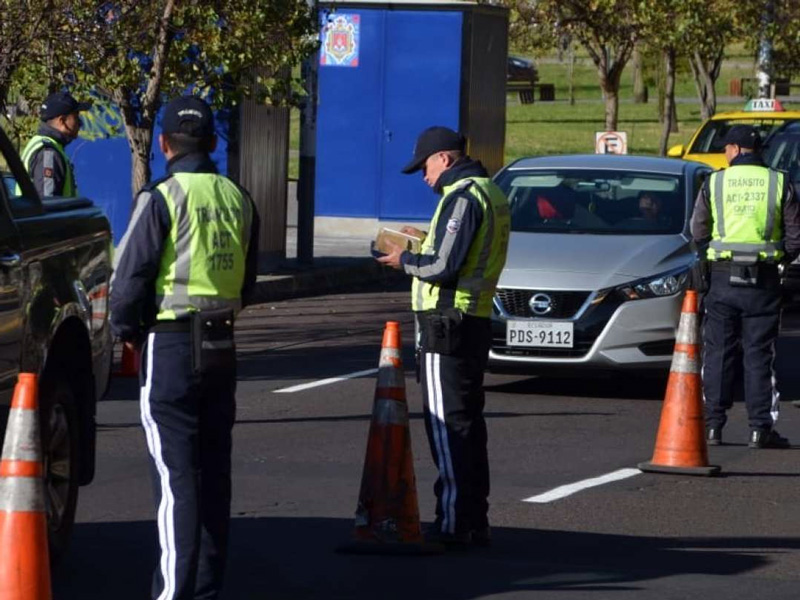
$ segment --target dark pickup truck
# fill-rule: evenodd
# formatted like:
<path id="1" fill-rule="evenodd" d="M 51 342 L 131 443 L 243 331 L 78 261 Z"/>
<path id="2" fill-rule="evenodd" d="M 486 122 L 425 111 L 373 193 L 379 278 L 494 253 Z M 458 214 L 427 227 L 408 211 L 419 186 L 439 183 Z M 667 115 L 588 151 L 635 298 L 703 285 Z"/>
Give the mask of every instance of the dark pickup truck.
<path id="1" fill-rule="evenodd" d="M 74 519 L 79 486 L 89 484 L 95 475 L 95 404 L 108 387 L 112 356 L 112 341 L 108 319 L 108 293 L 112 268 L 111 260 L 112 242 L 109 223 L 101 210 L 84 197 L 40 200 L 5 132 L 0 130 L 0 268 L 0 434 L 4 436 L 10 403 L 18 372 L 31 372 L 39 375 L 39 405 L 46 478 L 46 500 L 52 554 L 58 556 L 66 547 Z M 16 194 L 17 183 L 22 194 Z"/>

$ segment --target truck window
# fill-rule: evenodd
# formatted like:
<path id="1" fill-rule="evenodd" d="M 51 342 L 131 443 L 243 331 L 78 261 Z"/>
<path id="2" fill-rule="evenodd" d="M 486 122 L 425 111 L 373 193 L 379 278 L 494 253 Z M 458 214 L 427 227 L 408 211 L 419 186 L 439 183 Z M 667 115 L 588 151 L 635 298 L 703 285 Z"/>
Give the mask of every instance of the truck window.
<path id="1" fill-rule="evenodd" d="M 2 185 L 0 185 L 0 192 L 4 195 L 5 199 L 4 204 L 9 207 L 10 212 L 13 218 L 22 218 L 40 214 L 42 211 L 41 203 L 37 197 L 32 198 L 21 194 L 15 174 L 15 165 L 19 166 L 19 162 L 10 160 L 8 154 L 15 151 L 10 143 L 0 143 L 0 177 L 2 180 Z"/>

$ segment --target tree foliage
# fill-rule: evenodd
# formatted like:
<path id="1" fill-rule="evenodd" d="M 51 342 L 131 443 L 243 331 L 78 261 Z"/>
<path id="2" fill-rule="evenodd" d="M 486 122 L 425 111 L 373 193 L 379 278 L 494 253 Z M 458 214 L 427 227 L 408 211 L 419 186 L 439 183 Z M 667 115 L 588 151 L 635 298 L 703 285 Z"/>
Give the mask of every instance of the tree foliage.
<path id="1" fill-rule="evenodd" d="M 619 89 L 622 72 L 630 58 L 641 27 L 640 13 L 642 5 L 648 3 L 637 0 L 505 0 L 504 4 L 511 9 L 510 31 L 515 44 L 522 48 L 537 48 L 544 44 L 551 44 L 565 35 L 577 41 L 588 53 L 597 69 L 600 86 L 606 102 L 606 129 L 613 130 L 617 127 Z"/>
<path id="2" fill-rule="evenodd" d="M 116 0 L 108 2 L 52 0 L 68 4 L 63 20 L 70 24 L 72 35 L 57 48 L 64 61 L 52 69 L 51 78 L 56 87 L 67 86 L 79 94 L 99 94 L 119 105 L 133 157 L 133 188 L 137 189 L 150 179 L 149 162 L 155 118 L 164 98 L 191 92 L 202 95 L 217 106 L 234 104 L 243 96 L 255 95 L 260 100 L 291 101 L 289 73 L 291 66 L 300 62 L 315 47 L 316 19 L 305 0 Z M 17 73 L 29 79 L 42 76 L 40 63 L 27 59 Z"/>

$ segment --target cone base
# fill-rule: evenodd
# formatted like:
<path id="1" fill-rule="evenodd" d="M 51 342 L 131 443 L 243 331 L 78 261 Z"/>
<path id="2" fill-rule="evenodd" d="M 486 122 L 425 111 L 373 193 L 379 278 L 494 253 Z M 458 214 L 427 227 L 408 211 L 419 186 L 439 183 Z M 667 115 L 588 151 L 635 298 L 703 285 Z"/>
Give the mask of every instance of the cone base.
<path id="1" fill-rule="evenodd" d="M 421 542 L 378 542 L 358 540 L 354 540 L 336 548 L 336 552 L 346 554 L 377 555 L 410 556 L 419 556 L 441 554 L 445 552 L 445 547 L 440 544 Z"/>
<path id="2" fill-rule="evenodd" d="M 638 463 L 638 468 L 644 472 L 688 475 L 705 476 L 714 476 L 720 473 L 721 468 L 719 466 L 711 465 L 703 467 L 681 467 L 655 464 L 651 462 Z"/>

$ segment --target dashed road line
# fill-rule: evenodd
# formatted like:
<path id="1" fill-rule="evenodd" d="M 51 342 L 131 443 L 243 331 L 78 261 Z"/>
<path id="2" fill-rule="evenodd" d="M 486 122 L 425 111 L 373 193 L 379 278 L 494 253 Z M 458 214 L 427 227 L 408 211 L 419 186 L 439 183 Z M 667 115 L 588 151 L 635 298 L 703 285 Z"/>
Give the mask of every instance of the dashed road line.
<path id="1" fill-rule="evenodd" d="M 549 491 L 523 500 L 524 502 L 535 503 L 547 503 L 564 498 L 583 490 L 609 483 L 622 480 L 643 473 L 639 469 L 631 468 L 624 468 L 598 477 L 587 479 L 555 488 Z"/>
<path id="2" fill-rule="evenodd" d="M 331 384 L 346 380 L 370 375 L 378 373 L 379 369 L 377 368 L 373 368 L 371 369 L 355 372 L 339 376 L 293 386 L 274 390 L 274 393 L 291 393 Z"/>

